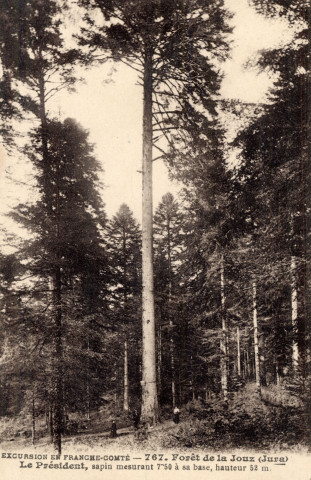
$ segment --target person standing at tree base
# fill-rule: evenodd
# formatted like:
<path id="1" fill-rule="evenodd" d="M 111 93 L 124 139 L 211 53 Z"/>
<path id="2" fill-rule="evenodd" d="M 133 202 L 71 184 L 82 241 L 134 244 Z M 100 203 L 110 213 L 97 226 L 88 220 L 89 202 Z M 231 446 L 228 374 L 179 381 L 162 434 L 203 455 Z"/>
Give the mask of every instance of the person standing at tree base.
<path id="1" fill-rule="evenodd" d="M 176 405 L 173 411 L 173 420 L 175 424 L 178 424 L 180 420 L 180 411 Z"/>
<path id="2" fill-rule="evenodd" d="M 114 419 L 112 422 L 110 433 L 110 438 L 116 438 L 117 436 L 117 429 L 116 422 Z"/>
<path id="3" fill-rule="evenodd" d="M 137 410 L 135 409 L 133 413 L 133 421 L 135 430 L 137 430 L 139 425 L 140 420 L 140 416 Z"/>

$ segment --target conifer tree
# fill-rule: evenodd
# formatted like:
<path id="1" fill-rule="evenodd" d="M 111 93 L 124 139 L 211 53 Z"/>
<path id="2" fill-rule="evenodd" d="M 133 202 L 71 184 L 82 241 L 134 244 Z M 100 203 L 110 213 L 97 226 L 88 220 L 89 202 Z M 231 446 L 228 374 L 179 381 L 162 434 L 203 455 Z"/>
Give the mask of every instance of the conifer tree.
<path id="1" fill-rule="evenodd" d="M 73 119 L 68 119 L 63 122 L 49 121 L 46 125 L 46 139 L 49 155 L 49 170 L 48 173 L 41 154 L 42 140 L 40 127 L 33 135 L 29 154 L 37 170 L 37 187 L 40 199 L 32 205 L 19 205 L 12 216 L 34 233 L 34 239 L 29 248 L 30 259 L 29 270 L 43 279 L 52 279 L 52 294 L 50 311 L 52 318 L 51 337 L 54 359 L 52 375 L 54 392 L 53 397 L 55 442 L 59 451 L 61 447 L 61 435 L 63 428 L 64 359 L 66 358 L 66 346 L 64 342 L 64 318 L 68 318 L 70 304 L 67 300 L 68 293 L 78 281 L 86 298 L 89 290 L 89 301 L 93 302 L 91 293 L 94 289 L 93 284 L 100 285 L 100 272 L 105 272 L 102 244 L 99 227 L 104 225 L 105 219 L 98 190 L 99 182 L 97 174 L 99 164 L 92 154 L 92 149 L 87 140 L 88 135 Z"/>
<path id="2" fill-rule="evenodd" d="M 157 422 L 158 416 L 155 351 L 155 330 L 153 284 L 152 239 L 152 180 L 153 144 L 162 155 L 165 151 L 156 143 L 162 135 L 171 146 L 170 129 L 182 128 L 184 132 L 202 127 L 204 115 L 200 115 L 196 105 L 201 105 L 206 112 L 215 113 L 214 97 L 219 87 L 219 77 L 214 61 L 224 59 L 228 52 L 226 34 L 230 30 L 227 24 L 228 15 L 225 9 L 223 0 L 210 3 L 197 0 L 187 4 L 183 1 L 161 0 L 127 0 L 121 4 L 117 1 L 106 2 L 81 0 L 80 3 L 89 9 L 93 8 L 102 14 L 100 24 L 99 17 L 88 15 L 89 28 L 83 31 L 84 37 L 82 42 L 102 54 L 103 61 L 109 58 L 122 62 L 138 71 L 143 91 L 143 163 L 142 170 L 143 192 L 142 243 L 143 260 L 142 264 L 143 302 L 142 309 L 143 321 L 142 416 Z"/>
<path id="3" fill-rule="evenodd" d="M 163 197 L 154 214 L 154 241 L 155 275 L 155 294 L 160 316 L 159 321 L 159 332 L 158 334 L 161 339 L 158 348 L 164 351 L 167 349 L 169 353 L 171 396 L 172 405 L 175 407 L 177 400 L 177 393 L 176 352 L 175 341 L 176 333 L 177 311 L 179 287 L 178 273 L 180 260 L 180 253 L 183 247 L 182 242 L 182 230 L 183 216 L 179 205 L 171 193 L 167 193 Z M 160 362 L 159 369 L 161 377 L 164 372 L 168 370 L 167 366 L 164 362 L 164 368 L 161 368 L 162 358 L 162 352 L 159 352 L 158 361 Z M 168 344 L 162 341 L 162 331 L 168 333 Z"/>
<path id="4" fill-rule="evenodd" d="M 310 76 L 308 20 L 310 16 L 310 5 L 303 1 L 288 2 L 281 0 L 272 1 L 254 0 L 253 4 L 260 13 L 274 17 L 283 16 L 295 27 L 294 37 L 291 43 L 263 53 L 259 61 L 260 68 L 272 70 L 277 77 L 269 94 L 269 103 L 262 112 L 238 137 L 237 142 L 243 149 L 243 158 L 239 176 L 241 180 L 243 204 L 247 204 L 257 231 L 256 242 L 262 253 L 262 264 L 270 262 L 270 269 L 274 277 L 274 283 L 271 287 L 271 301 L 270 306 L 275 316 L 283 319 L 283 336 L 288 329 L 293 330 L 290 336 L 292 347 L 291 363 L 306 374 L 308 342 L 310 335 L 307 319 L 307 297 L 308 285 L 305 281 L 309 267 L 307 251 L 308 247 L 309 229 L 307 220 L 310 209 L 308 190 L 310 175 L 308 156 L 310 145 L 306 96 L 309 89 Z M 283 351 L 284 345 L 288 346 L 288 341 L 274 339 L 278 348 L 279 364 L 288 365 L 288 353 Z M 270 331 L 279 338 L 280 332 L 276 325 Z M 262 281 L 267 284 L 266 271 L 266 266 Z"/>
<path id="5" fill-rule="evenodd" d="M 141 233 L 138 224 L 134 218 L 132 212 L 126 204 L 122 204 L 116 214 L 112 219 L 107 227 L 108 231 L 108 241 L 110 258 L 112 273 L 112 292 L 111 292 L 113 307 L 112 311 L 123 341 L 123 410 L 129 411 L 131 385 L 135 377 L 133 373 L 135 355 L 137 351 L 137 344 L 140 348 L 140 331 L 138 320 L 139 305 L 141 297 Z M 128 368 L 132 367 L 132 374 L 131 376 Z"/>
<path id="6" fill-rule="evenodd" d="M 42 153 L 47 163 L 47 155 L 45 141 L 46 136 L 44 131 L 47 117 L 46 105 L 47 101 L 63 88 L 71 88 L 76 80 L 73 72 L 75 63 L 79 56 L 76 50 L 69 50 L 65 48 L 61 30 L 62 26 L 62 11 L 67 8 L 67 1 L 48 0 L 43 2 L 39 0 L 9 0 L 1 0 L 0 7 L 0 21 L 2 26 L 0 36 L 0 60 L 3 70 L 1 103 L 4 120 L 4 127 L 3 132 L 7 134 L 6 122 L 11 116 L 21 114 L 22 110 L 33 112 L 40 120 L 42 132 Z M 27 86 L 27 90 L 18 88 L 16 80 L 20 80 Z"/>

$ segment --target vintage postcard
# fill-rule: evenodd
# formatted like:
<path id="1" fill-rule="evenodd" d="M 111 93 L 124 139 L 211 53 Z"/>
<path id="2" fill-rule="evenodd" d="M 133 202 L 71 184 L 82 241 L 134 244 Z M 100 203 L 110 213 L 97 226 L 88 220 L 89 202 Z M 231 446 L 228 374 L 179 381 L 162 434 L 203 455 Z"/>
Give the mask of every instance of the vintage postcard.
<path id="1" fill-rule="evenodd" d="M 0 470 L 2 479 L 148 478 L 227 479 L 284 479 L 310 480 L 311 373 L 310 342 L 310 127 L 308 94 L 310 78 L 310 4 L 304 0 L 0 0 Z"/>

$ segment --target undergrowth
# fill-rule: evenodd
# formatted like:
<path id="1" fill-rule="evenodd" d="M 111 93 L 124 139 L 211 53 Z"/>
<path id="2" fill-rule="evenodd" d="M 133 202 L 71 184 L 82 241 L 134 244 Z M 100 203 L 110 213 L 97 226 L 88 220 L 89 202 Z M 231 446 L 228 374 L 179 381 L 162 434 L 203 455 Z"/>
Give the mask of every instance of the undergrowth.
<path id="1" fill-rule="evenodd" d="M 310 410 L 303 408 L 302 404 L 288 397 L 285 387 L 281 389 L 276 387 L 264 389 L 261 398 L 256 392 L 255 385 L 248 385 L 231 395 L 227 404 L 215 398 L 209 401 L 195 400 L 181 408 L 181 421 L 179 425 L 175 425 L 171 418 L 162 417 L 163 423 L 158 424 L 155 428 L 149 430 L 148 435 L 140 439 L 135 435 L 132 421 L 128 415 L 121 412 L 110 411 L 102 412 L 93 412 L 86 431 L 81 431 L 81 419 L 71 416 L 71 422 L 79 421 L 80 435 L 64 435 L 64 450 L 73 449 L 77 451 L 88 448 L 123 451 L 135 450 L 154 451 L 160 449 L 164 449 L 207 448 L 214 451 L 235 448 L 277 450 L 284 449 L 297 450 L 298 447 L 309 449 L 311 444 L 309 435 L 310 427 Z M 21 439 L 27 446 L 31 440 L 26 434 L 31 426 L 29 416 L 19 418 L 2 418 L 0 422 L 0 437 L 2 441 L 8 441 L 11 437 L 20 443 Z M 109 430 L 112 419 L 116 420 L 118 427 L 118 437 L 114 439 L 109 437 Z M 121 431 L 123 426 L 127 426 L 125 431 Z M 49 442 L 47 437 L 41 441 Z M 39 447 L 42 442 L 37 442 Z"/>
<path id="2" fill-rule="evenodd" d="M 293 404 L 289 401 L 282 404 L 272 404 L 268 401 L 261 399 L 257 392 L 254 385 L 250 385 L 235 393 L 228 403 L 216 401 L 205 402 L 201 401 L 192 401 L 186 406 L 187 422 L 182 423 L 177 431 L 171 436 L 166 446 L 205 447 L 216 449 L 243 447 L 248 448 L 265 448 L 269 449 L 282 448 L 291 448 L 297 445 L 310 445 L 309 430 L 308 425 L 310 418 L 309 412 L 297 405 Z M 274 395 L 274 399 L 278 396 Z"/>

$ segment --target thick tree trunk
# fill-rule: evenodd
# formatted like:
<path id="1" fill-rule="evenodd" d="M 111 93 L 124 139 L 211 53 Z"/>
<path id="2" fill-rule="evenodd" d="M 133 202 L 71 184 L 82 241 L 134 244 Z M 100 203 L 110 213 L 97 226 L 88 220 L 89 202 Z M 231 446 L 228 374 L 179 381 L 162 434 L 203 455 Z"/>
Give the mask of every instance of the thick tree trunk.
<path id="1" fill-rule="evenodd" d="M 142 182 L 142 344 L 142 418 L 146 420 L 154 423 L 158 421 L 158 405 L 156 376 L 155 327 L 154 298 L 153 259 L 153 220 L 152 197 L 152 143 L 153 139 L 152 120 L 152 93 L 153 89 L 152 72 L 152 52 L 148 46 L 145 53 L 144 77 L 143 120 L 143 149 Z"/>
<path id="2" fill-rule="evenodd" d="M 256 281 L 253 281 L 252 287 L 253 289 L 253 316 L 254 338 L 254 347 L 255 369 L 255 373 L 256 385 L 258 393 L 261 394 L 260 368 L 259 348 L 258 343 L 258 335 L 257 312 L 257 288 Z"/>
<path id="3" fill-rule="evenodd" d="M 127 338 L 124 342 L 124 385 L 123 406 L 123 410 L 128 412 L 129 408 L 129 387 L 128 366 L 128 343 Z"/>
<path id="4" fill-rule="evenodd" d="M 227 384 L 228 380 L 227 375 L 227 346 L 226 344 L 227 330 L 225 312 L 225 289 L 224 266 L 224 259 L 222 255 L 221 264 L 221 277 L 220 281 L 221 285 L 221 303 L 222 325 L 222 335 L 220 343 L 221 357 L 220 363 L 221 377 L 221 385 L 222 393 L 224 401 L 227 401 L 228 392 L 228 388 Z"/>

